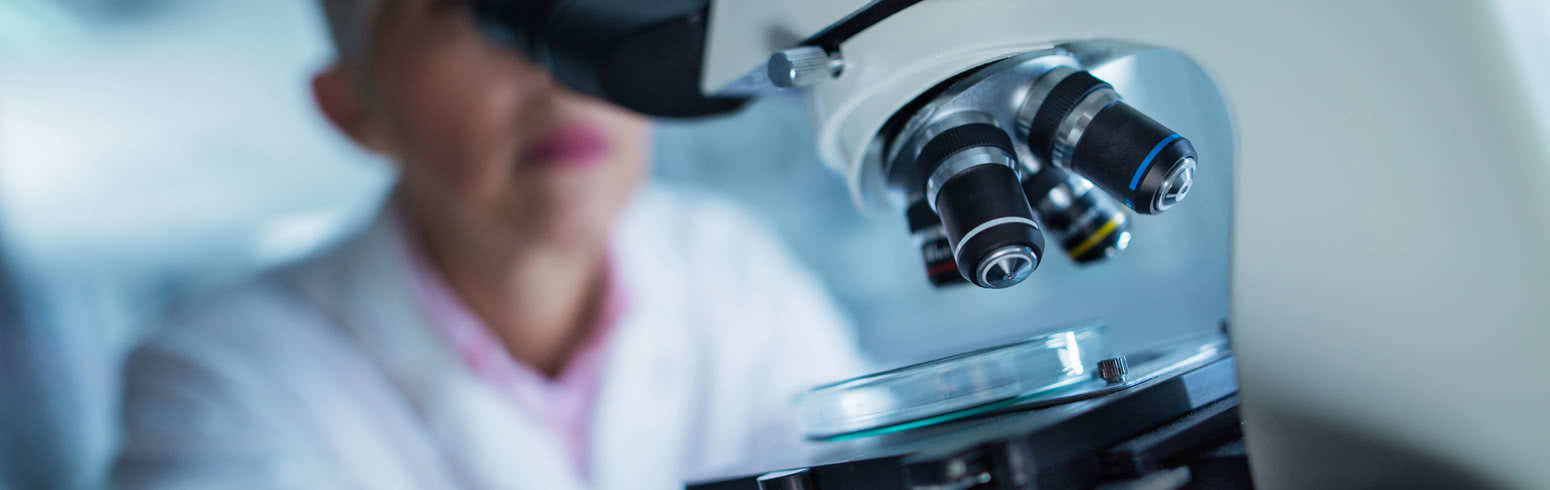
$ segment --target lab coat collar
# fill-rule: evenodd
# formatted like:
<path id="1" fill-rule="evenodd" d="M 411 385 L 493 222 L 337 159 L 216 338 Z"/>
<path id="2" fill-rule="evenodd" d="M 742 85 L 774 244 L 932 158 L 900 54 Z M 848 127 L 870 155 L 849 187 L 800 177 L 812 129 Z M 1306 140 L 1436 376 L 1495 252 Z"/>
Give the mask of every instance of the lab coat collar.
<path id="1" fill-rule="evenodd" d="M 384 212 L 366 232 L 321 258 L 305 271 L 318 275 L 300 281 L 303 294 L 347 331 L 376 363 L 408 401 L 436 444 L 445 464 L 465 487 L 487 489 L 526 488 L 566 490 L 587 488 L 556 450 L 547 433 L 527 420 L 505 399 L 475 377 L 457 358 L 453 347 L 429 328 L 412 295 L 405 248 L 392 217 Z"/>
<path id="2" fill-rule="evenodd" d="M 685 271 L 672 264 L 684 265 L 669 255 L 677 249 L 662 236 L 670 224 L 659 221 L 672 214 L 651 211 L 661 205 L 648 191 L 631 207 L 614 234 L 617 280 L 630 294 L 629 308 L 621 315 L 610 346 L 592 423 L 590 442 L 594 485 L 607 489 L 649 489 L 666 482 L 673 484 L 665 488 L 682 489 L 681 479 L 691 456 L 681 453 L 693 443 L 685 439 L 693 422 L 694 381 L 703 373 L 695 373 L 694 343 L 708 341 L 702 336 L 693 335 L 685 294 Z"/>
<path id="3" fill-rule="evenodd" d="M 431 330 L 412 293 L 406 247 L 395 219 L 385 212 L 365 232 L 303 269 L 311 276 L 299 282 L 304 295 L 352 335 L 404 395 L 437 443 L 443 461 L 468 488 L 569 490 L 587 488 L 640 489 L 671 482 L 663 488 L 677 489 L 692 461 L 684 448 L 693 447 L 693 429 L 696 381 L 709 366 L 693 354 L 709 339 L 692 331 L 683 259 L 668 255 L 679 249 L 662 230 L 673 228 L 665 200 L 648 190 L 637 196 L 613 234 L 617 280 L 632 295 L 605 353 L 603 378 L 596 398 L 589 441 L 591 485 L 575 474 L 549 433 L 535 425 L 504 397 L 477 378 L 456 356 L 455 348 Z"/>

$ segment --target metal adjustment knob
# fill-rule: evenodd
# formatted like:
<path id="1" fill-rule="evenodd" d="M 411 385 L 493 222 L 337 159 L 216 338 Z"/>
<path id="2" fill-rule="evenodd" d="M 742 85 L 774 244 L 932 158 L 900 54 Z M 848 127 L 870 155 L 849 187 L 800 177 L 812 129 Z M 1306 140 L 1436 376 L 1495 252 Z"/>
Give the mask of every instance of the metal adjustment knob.
<path id="1" fill-rule="evenodd" d="M 781 88 L 795 88 L 809 86 L 838 75 L 843 65 L 843 60 L 837 56 L 830 56 L 823 48 L 811 46 L 803 46 L 780 51 L 773 54 L 767 64 L 769 81 L 775 86 Z"/>
<path id="2" fill-rule="evenodd" d="M 1128 374 L 1128 362 L 1124 356 L 1119 356 L 1100 360 L 1097 365 L 1097 373 L 1100 378 L 1111 384 L 1116 384 L 1124 382 Z"/>

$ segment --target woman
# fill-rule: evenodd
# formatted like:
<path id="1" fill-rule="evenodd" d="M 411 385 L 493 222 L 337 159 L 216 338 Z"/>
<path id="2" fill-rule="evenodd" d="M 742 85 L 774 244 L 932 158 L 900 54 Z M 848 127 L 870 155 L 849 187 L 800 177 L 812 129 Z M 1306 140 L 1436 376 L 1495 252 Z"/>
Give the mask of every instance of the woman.
<path id="1" fill-rule="evenodd" d="M 126 445 L 113 473 L 116 485 L 132 488 L 632 488 L 678 488 L 686 479 L 743 469 L 752 457 L 769 466 L 801 456 L 803 447 L 791 423 L 789 397 L 805 387 L 863 371 L 842 320 L 818 287 L 761 229 L 721 203 L 658 189 L 640 190 L 648 152 L 647 124 L 641 117 L 567 91 L 530 61 L 481 37 L 464 2 L 440 0 L 325 0 L 340 59 L 315 77 L 313 88 L 320 111 L 349 138 L 396 164 L 401 179 L 379 222 L 329 253 L 279 270 L 187 309 L 129 361 L 125 405 Z"/>

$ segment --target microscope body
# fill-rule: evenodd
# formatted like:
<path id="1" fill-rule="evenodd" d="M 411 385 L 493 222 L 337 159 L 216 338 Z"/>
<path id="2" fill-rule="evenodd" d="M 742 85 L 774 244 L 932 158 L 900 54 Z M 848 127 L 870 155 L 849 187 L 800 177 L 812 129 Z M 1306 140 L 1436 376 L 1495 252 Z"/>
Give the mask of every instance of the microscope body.
<path id="1" fill-rule="evenodd" d="M 1267 488 L 1378 486 L 1544 487 L 1550 480 L 1550 466 L 1540 462 L 1550 430 L 1540 417 L 1550 406 L 1550 391 L 1540 386 L 1550 337 L 1550 192 L 1550 59 L 1545 58 L 1550 7 L 1529 0 L 1228 2 L 1224 1 L 880 0 L 660 0 L 473 0 L 476 17 L 492 38 L 524 52 L 572 88 L 657 117 L 693 117 L 728 112 L 777 87 L 805 86 L 822 160 L 845 178 L 855 202 L 863 210 L 908 215 L 935 285 L 967 280 L 987 289 L 1017 284 L 1048 254 L 1042 236 L 1047 230 L 1077 262 L 1101 259 L 1126 247 L 1128 214 L 1155 214 L 1179 202 L 1194 181 L 1232 178 L 1230 320 L 1250 465 L 1257 484 Z M 1123 101 L 1106 83 L 1079 75 L 1129 57 L 1155 51 L 1173 53 L 1202 72 L 1217 100 L 1200 102 L 1225 114 L 1221 134 L 1179 135 Z M 1196 141 L 1209 152 L 1195 156 L 1187 138 L 1226 138 L 1232 141 Z M 1057 95 L 1069 80 L 1086 89 Z"/>
<path id="2" fill-rule="evenodd" d="M 844 68 L 809 87 L 805 95 L 816 120 L 822 159 L 845 178 L 862 209 L 901 212 L 914 198 L 889 167 L 900 113 L 921 110 L 917 99 L 980 67 L 1024 55 L 1083 70 L 1149 50 L 1170 50 L 1192 61 L 1211 78 L 1230 111 L 1233 154 L 1200 159 L 1194 179 L 1212 179 L 1214 168 L 1233 166 L 1231 330 L 1242 390 L 1246 438 L 1255 479 L 1266 488 L 1314 488 L 1480 474 L 1484 483 L 1529 488 L 1550 482 L 1550 467 L 1539 462 L 1550 428 L 1539 421 L 1550 395 L 1536 380 L 1550 365 L 1540 351 L 1550 340 L 1550 254 L 1550 106 L 1543 44 L 1523 43 L 1523 15 L 1550 21 L 1550 9 L 1526 2 L 1210 2 L 1064 2 L 1017 0 L 945 0 L 916 2 L 752 2 L 721 0 L 711 3 L 701 90 L 723 93 L 790 43 L 884 3 L 908 4 L 825 48 Z"/>

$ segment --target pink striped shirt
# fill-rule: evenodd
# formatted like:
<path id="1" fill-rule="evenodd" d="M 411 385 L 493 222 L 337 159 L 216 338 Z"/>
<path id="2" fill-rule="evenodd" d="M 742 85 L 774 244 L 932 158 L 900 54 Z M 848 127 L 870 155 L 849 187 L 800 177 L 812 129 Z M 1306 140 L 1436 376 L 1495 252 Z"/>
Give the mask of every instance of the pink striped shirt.
<path id="1" fill-rule="evenodd" d="M 576 471 L 585 478 L 590 474 L 588 445 L 590 421 L 602 375 L 605 350 L 613 328 L 625 306 L 625 297 L 610 266 L 601 309 L 594 318 L 596 322 L 557 378 L 551 378 L 513 359 L 500 339 L 459 299 L 413 239 L 406 239 L 414 290 L 421 307 L 431 325 L 455 347 L 461 359 L 472 372 L 509 399 L 538 426 L 547 429 L 562 449 Z"/>

